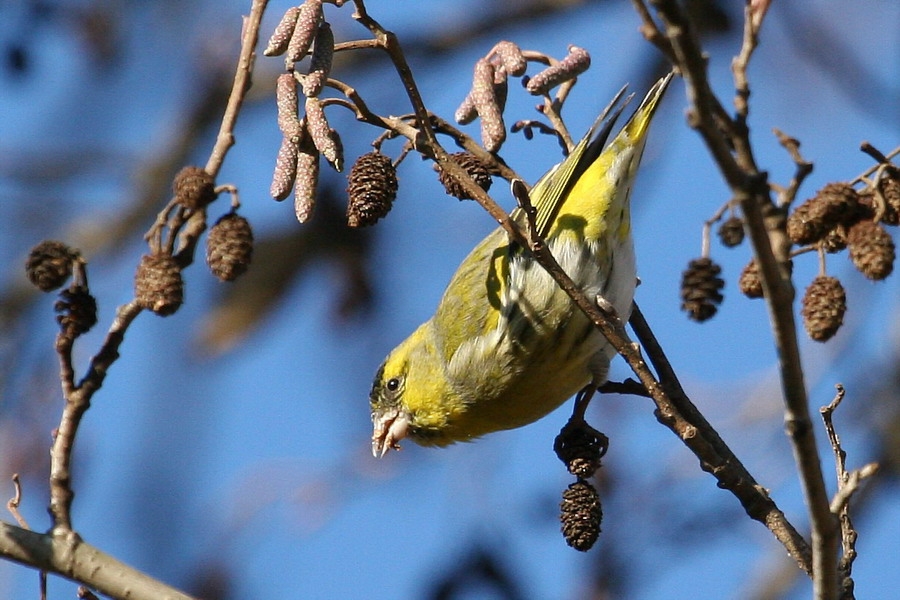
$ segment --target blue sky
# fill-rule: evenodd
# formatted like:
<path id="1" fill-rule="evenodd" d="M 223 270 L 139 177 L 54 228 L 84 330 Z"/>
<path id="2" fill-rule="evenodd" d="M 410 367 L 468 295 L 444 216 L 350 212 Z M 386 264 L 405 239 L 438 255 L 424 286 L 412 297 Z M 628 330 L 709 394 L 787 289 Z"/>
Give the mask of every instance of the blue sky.
<path id="1" fill-rule="evenodd" d="M 130 329 L 123 351 L 86 418 L 77 443 L 75 525 L 89 542 L 175 585 L 188 586 L 197 564 L 212 564 L 229 572 L 235 597 L 340 597 L 421 598 L 436 575 L 462 562 L 475 545 L 497 554 L 532 598 L 578 598 L 604 561 L 625 561 L 635 585 L 624 592 L 628 598 L 745 598 L 784 556 L 767 530 L 743 516 L 736 501 L 698 469 L 696 459 L 653 418 L 652 406 L 644 399 L 610 396 L 593 405 L 590 419 L 613 440 L 603 471 L 604 530 L 597 548 L 584 556 L 564 546 L 555 515 L 559 495 L 571 479 L 550 450 L 569 406 L 533 425 L 442 450 L 406 447 L 379 462 L 370 457 L 367 396 L 372 376 L 386 352 L 431 313 L 456 265 L 493 224 L 477 205 L 445 198 L 429 165 L 410 158 L 400 168 L 401 190 L 393 213 L 376 228 L 370 259 L 376 292 L 374 310 L 338 325 L 331 317 L 340 277 L 333 264 L 317 261 L 242 345 L 219 357 L 198 355 L 196 340 L 219 285 L 198 262 L 187 273 L 187 304 L 166 320 L 143 314 Z M 0 242 L 13 281 L 27 247 L 42 238 L 74 236 L 92 220 L 116 215 L 133 193 L 136 168 L 172 137 L 196 83 L 192 62 L 203 56 L 230 66 L 244 3 L 118 3 L 123 47 L 120 61 L 105 71 L 96 67 L 63 20 L 51 20 L 33 31 L 28 76 L 0 79 L 0 195 L 17 201 L 0 205 L 6 228 Z M 702 326 L 688 321 L 677 305 L 680 272 L 699 253 L 701 225 L 729 195 L 698 138 L 684 123 L 684 87 L 676 81 L 656 119 L 634 196 L 634 229 L 642 284 L 636 296 L 689 393 L 797 526 L 806 521 L 781 417 L 775 359 L 763 303 L 741 298 L 735 282 L 750 250 L 713 247 L 713 256 L 725 269 L 726 299 L 717 317 Z M 833 3 L 821 0 L 795 8 L 775 2 L 751 67 L 751 122 L 757 159 L 773 181 L 785 184 L 794 168 L 770 131 L 775 126 L 798 138 L 816 169 L 801 190 L 801 200 L 829 181 L 852 179 L 871 163 L 857 148 L 863 139 L 886 151 L 900 144 L 900 7 L 867 0 L 835 19 Z M 438 56 L 410 56 L 426 104 L 448 119 L 469 88 L 472 64 L 501 38 L 560 57 L 571 42 L 592 52 L 593 68 L 580 78 L 564 113 L 578 135 L 624 82 L 641 94 L 657 52 L 641 39 L 630 3 L 599 2 L 500 29 Z M 897 357 L 897 278 L 871 285 L 839 254 L 828 265 L 846 284 L 850 309 L 845 330 L 825 346 L 800 338 L 814 407 L 827 403 L 838 380 L 851 387 L 837 420 L 854 467 L 867 461 L 870 400 L 853 393 L 866 387 L 861 364 L 881 368 Z M 288 205 L 266 197 L 278 141 L 273 99 L 248 104 L 220 179 L 236 184 L 258 236 L 301 228 Z M 858 597 L 878 597 L 900 585 L 892 560 L 897 552 L 896 480 L 887 479 L 858 523 L 860 556 L 855 567 Z M 404 41 L 478 23 L 483 2 L 373 2 L 368 10 Z M 113 256 L 89 257 L 92 288 L 100 304 L 100 326 L 75 347 L 79 365 L 96 349 L 117 305 L 130 298 L 132 270 L 144 248 L 136 238 Z M 502 156 L 532 182 L 560 158 L 555 141 L 511 136 Z M 21 361 L 53 383 L 51 298 L 43 298 L 27 316 L 35 342 Z M 349 80 L 376 109 L 393 114 L 405 112 L 400 88 L 386 64 Z M 734 36 L 709 39 L 710 79 L 727 104 L 733 87 L 729 66 L 738 44 Z M 80 157 L 74 171 L 35 181 L 21 175 L 28 160 L 41 156 Z M 34 572 L 0 563 L 0 593 L 14 598 L 36 593 Z M 25 513 L 36 530 L 47 526 L 45 481 L 26 480 Z M 336 115 L 349 157 L 363 153 L 376 132 Z M 325 7 L 338 41 L 366 33 L 349 19 L 350 8 Z M 3 5 L 0 42 L 18 42 L 23 8 Z M 532 117 L 534 99 L 511 87 L 507 122 Z M 274 81 L 282 61 L 258 56 L 256 82 Z M 39 421 L 51 429 L 58 393 L 47 387 Z M 818 266 L 810 254 L 796 265 L 798 286 L 806 285 Z M 19 398 L 28 387 L 22 374 L 5 382 L 4 396 Z M 264 30 L 269 32 L 288 3 L 272 2 Z M 0 430 L 3 448 L 21 443 L 14 426 Z M 55 580 L 50 597 L 72 597 L 74 586 Z M 22 400 L 6 402 L 3 418 L 14 425 Z M 213 140 L 211 131 L 192 158 L 202 165 Z M 491 192 L 506 207 L 513 203 L 499 180 Z M 623 361 L 616 362 L 612 379 L 629 376 Z M 831 457 L 823 453 L 823 466 L 833 490 Z M 39 198 L 47 209 L 35 217 L 30 197 Z M 805 581 L 791 598 L 809 597 Z M 805 38 L 819 25 L 830 35 Z M 465 597 L 492 598 L 485 589 Z"/>

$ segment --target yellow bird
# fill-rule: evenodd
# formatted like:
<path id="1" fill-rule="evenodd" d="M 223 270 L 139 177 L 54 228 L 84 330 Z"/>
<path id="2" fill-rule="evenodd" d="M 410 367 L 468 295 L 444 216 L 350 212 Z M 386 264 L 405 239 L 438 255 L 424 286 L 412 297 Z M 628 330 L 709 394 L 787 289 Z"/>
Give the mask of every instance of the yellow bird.
<path id="1" fill-rule="evenodd" d="M 433 316 L 390 353 L 378 371 L 370 394 L 374 456 L 382 456 L 407 437 L 424 446 L 444 446 L 459 441 L 469 441 L 491 432 L 520 427 L 540 419 L 589 384 L 604 384 L 615 350 L 529 253 L 498 227 L 471 251 L 453 276 Z M 603 296 L 623 319 L 629 317 L 636 284 L 636 268 L 630 217 L 630 196 L 653 116 L 671 78 L 671 73 L 654 84 L 631 118 L 607 146 L 606 142 L 619 111 L 607 120 L 609 106 L 568 156 L 543 176 L 529 193 L 536 211 L 535 226 L 559 264 L 588 297 Z M 525 223 L 520 209 L 512 213 L 517 222 Z"/>

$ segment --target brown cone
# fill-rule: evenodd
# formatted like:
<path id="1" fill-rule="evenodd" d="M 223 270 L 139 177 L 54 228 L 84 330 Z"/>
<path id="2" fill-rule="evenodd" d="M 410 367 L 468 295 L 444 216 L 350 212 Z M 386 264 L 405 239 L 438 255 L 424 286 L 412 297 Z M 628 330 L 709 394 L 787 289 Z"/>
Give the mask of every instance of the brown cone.
<path id="1" fill-rule="evenodd" d="M 349 227 L 371 226 L 390 211 L 398 189 L 398 182 L 395 169 L 389 157 L 376 151 L 360 156 L 354 164 L 349 175 L 347 192 L 349 197 L 347 215 Z"/>
<path id="2" fill-rule="evenodd" d="M 881 280 L 887 277 L 892 272 L 895 255 L 895 245 L 889 233 L 879 224 L 869 221 L 861 221 L 850 227 L 847 235 L 850 258 L 858 270 L 871 280 Z"/>
<path id="3" fill-rule="evenodd" d="M 46 240 L 33 247 L 26 261 L 26 274 L 31 283 L 44 292 L 49 292 L 62 286 L 72 273 L 73 262 L 79 253 L 60 241 Z"/>
<path id="4" fill-rule="evenodd" d="M 846 309 L 846 296 L 842 285 L 837 278 L 826 276 L 817 276 L 807 288 L 802 301 L 801 315 L 807 332 L 813 340 L 823 342 L 832 338 L 841 326 Z"/>
<path id="5" fill-rule="evenodd" d="M 135 299 L 141 307 L 152 311 L 161 316 L 167 316 L 175 313 L 182 304 L 184 294 L 182 277 L 180 269 L 176 261 L 171 255 L 143 255 L 135 276 Z"/>
<path id="6" fill-rule="evenodd" d="M 688 269 L 683 272 L 681 292 L 682 304 L 682 309 L 688 312 L 688 316 L 695 321 L 702 322 L 712 317 L 717 311 L 717 305 L 722 302 L 723 297 L 720 291 L 724 286 L 724 282 L 720 276 L 721 268 L 709 258 L 704 257 L 690 261 Z"/>
<path id="7" fill-rule="evenodd" d="M 207 264 L 214 275 L 222 281 L 232 281 L 245 272 L 251 262 L 253 246 L 253 236 L 250 224 L 244 217 L 232 212 L 222 216 L 210 230 L 207 239 Z"/>
<path id="8" fill-rule="evenodd" d="M 598 538 L 602 519 L 602 509 L 598 493 L 592 485 L 582 479 L 570 484 L 563 494 L 563 498 L 560 507 L 561 530 L 568 545 L 579 551 L 587 551 L 592 547 Z"/>

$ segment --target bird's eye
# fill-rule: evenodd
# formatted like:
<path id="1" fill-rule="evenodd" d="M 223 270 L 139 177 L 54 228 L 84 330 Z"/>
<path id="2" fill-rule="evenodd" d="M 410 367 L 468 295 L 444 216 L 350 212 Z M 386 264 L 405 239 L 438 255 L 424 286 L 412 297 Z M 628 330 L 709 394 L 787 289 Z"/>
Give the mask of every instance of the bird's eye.
<path id="1" fill-rule="evenodd" d="M 386 387 L 388 391 L 394 392 L 398 390 L 400 386 L 400 379 L 395 377 L 390 379 L 386 383 Z"/>

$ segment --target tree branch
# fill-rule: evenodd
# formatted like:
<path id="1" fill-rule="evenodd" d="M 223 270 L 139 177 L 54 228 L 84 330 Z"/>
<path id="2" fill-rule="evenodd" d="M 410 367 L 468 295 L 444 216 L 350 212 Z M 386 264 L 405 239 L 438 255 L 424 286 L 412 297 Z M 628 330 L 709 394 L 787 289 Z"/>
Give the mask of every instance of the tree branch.
<path id="1" fill-rule="evenodd" d="M 0 521 L 0 554 L 3 558 L 85 584 L 103 594 L 116 598 L 128 598 L 132 600 L 193 600 L 189 596 L 123 563 L 81 540 L 77 534 L 71 531 L 52 534 L 41 534 Z"/>
<path id="2" fill-rule="evenodd" d="M 753 11 L 748 3 L 745 15 L 744 43 L 740 54 L 733 64 L 736 79 L 738 113 L 735 119 L 730 118 L 711 90 L 706 74 L 707 61 L 692 30 L 692 25 L 675 0 L 651 0 L 663 24 L 665 35 L 674 50 L 677 65 L 685 77 L 690 107 L 688 121 L 700 134 L 741 207 L 759 268 L 778 355 L 785 409 L 785 425 L 800 476 L 812 529 L 813 575 L 815 598 L 835 599 L 837 591 L 836 561 L 837 537 L 836 521 L 830 509 L 810 415 L 799 350 L 793 309 L 794 289 L 790 278 L 789 261 L 790 244 L 784 229 L 784 211 L 772 203 L 765 173 L 759 170 L 753 157 L 746 120 L 749 109 L 746 101 L 750 93 L 746 72 L 762 22 L 762 13 Z M 652 30 L 656 25 L 645 22 L 644 30 Z M 647 19 L 649 11 L 641 13 Z"/>

